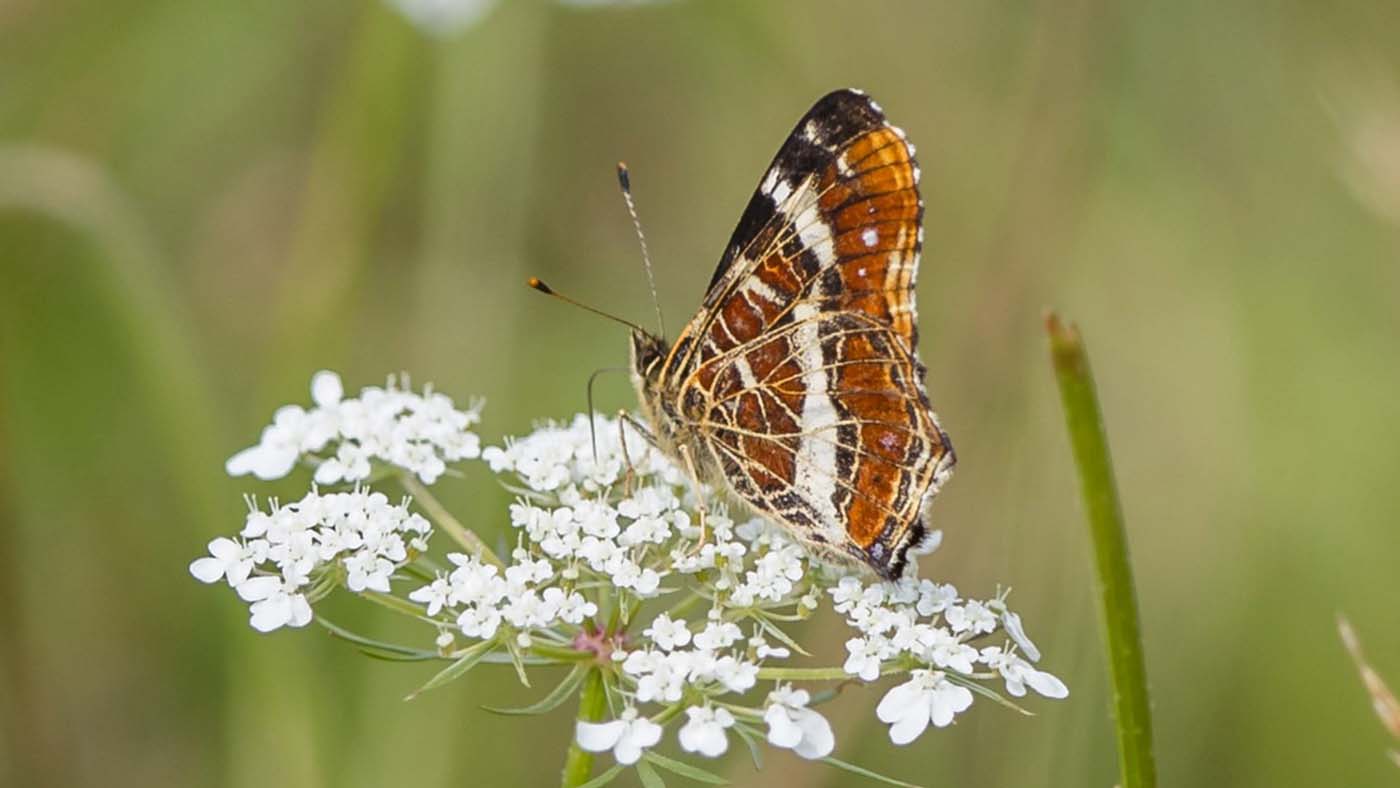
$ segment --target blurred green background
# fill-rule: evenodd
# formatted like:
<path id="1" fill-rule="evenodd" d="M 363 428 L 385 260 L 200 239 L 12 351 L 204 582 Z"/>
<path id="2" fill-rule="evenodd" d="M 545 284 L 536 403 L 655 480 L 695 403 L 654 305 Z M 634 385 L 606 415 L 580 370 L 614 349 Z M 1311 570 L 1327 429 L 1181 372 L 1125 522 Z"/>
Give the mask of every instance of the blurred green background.
<path id="1" fill-rule="evenodd" d="M 508 0 L 456 35 L 426 35 L 381 1 L 0 0 L 0 785 L 145 786 L 553 785 L 572 726 L 565 709 L 539 721 L 492 718 L 477 707 L 538 697 L 489 667 L 409 704 L 400 701 L 431 669 L 370 661 L 313 629 L 256 635 L 232 594 L 195 583 L 185 568 L 210 538 L 241 526 L 243 492 L 298 494 L 306 478 L 271 486 L 223 476 L 222 460 L 255 439 L 275 405 L 303 401 L 314 369 L 340 369 L 352 391 L 401 369 L 458 397 L 485 395 L 488 439 L 581 410 L 587 373 L 626 361 L 622 329 L 528 292 L 522 279 L 535 273 L 578 298 L 646 322 L 650 311 L 632 229 L 615 189 L 614 161 L 628 160 L 672 331 L 694 309 L 742 206 L 791 124 L 821 93 L 846 84 L 868 89 L 919 146 L 927 211 L 919 313 L 931 392 L 961 459 L 934 511 L 947 539 L 923 571 L 981 596 L 1005 584 L 1071 699 L 1034 703 L 1035 719 L 982 703 L 955 726 L 896 749 L 872 715 L 877 692 L 848 692 L 832 707 L 843 757 L 933 786 L 1112 786 L 1117 772 L 1086 540 L 1039 318 L 1053 304 L 1082 325 L 1098 372 L 1137 564 L 1164 785 L 1394 785 L 1386 739 L 1335 634 L 1334 614 L 1348 612 L 1381 672 L 1400 682 L 1400 482 L 1400 5 L 1370 2 L 1257 4 L 688 2 L 630 8 L 582 8 Z M 486 534 L 502 532 L 507 497 L 479 467 L 439 486 L 446 501 Z M 738 751 L 718 767 L 741 785 L 846 785 L 853 777 L 776 752 L 760 777 Z M 336 614 L 371 634 L 392 626 L 383 616 L 340 599 Z M 829 623 L 804 635 L 834 655 L 844 634 Z M 601 385 L 605 408 L 632 403 L 621 378 Z"/>

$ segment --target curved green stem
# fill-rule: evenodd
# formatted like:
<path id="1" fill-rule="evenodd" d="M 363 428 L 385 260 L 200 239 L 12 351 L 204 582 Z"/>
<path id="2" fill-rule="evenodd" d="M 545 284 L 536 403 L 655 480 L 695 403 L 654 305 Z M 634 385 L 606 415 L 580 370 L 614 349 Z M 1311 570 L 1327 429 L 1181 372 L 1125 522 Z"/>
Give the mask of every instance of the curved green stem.
<path id="1" fill-rule="evenodd" d="M 464 526 L 454 517 L 416 476 L 408 472 L 402 472 L 400 476 L 401 483 L 407 492 L 427 511 L 434 522 L 468 552 L 483 560 L 502 568 L 506 567 L 502 562 L 477 534 Z"/>
<path id="2" fill-rule="evenodd" d="M 602 719 L 606 709 L 606 696 L 602 672 L 595 666 L 589 672 L 584 682 L 580 695 L 579 707 L 577 719 L 581 721 L 596 722 Z M 588 782 L 591 776 L 594 758 L 593 754 L 583 750 L 578 744 L 576 738 L 571 738 L 562 775 L 561 784 L 562 788 L 574 788 Z"/>
<path id="3" fill-rule="evenodd" d="M 1066 326 L 1052 313 L 1045 319 L 1052 361 L 1058 382 L 1094 550 L 1097 585 L 1105 643 L 1109 656 L 1122 788 L 1155 788 L 1156 780 L 1149 697 L 1136 598 L 1123 515 L 1116 488 L 1102 415 L 1085 347 L 1076 326 Z"/>

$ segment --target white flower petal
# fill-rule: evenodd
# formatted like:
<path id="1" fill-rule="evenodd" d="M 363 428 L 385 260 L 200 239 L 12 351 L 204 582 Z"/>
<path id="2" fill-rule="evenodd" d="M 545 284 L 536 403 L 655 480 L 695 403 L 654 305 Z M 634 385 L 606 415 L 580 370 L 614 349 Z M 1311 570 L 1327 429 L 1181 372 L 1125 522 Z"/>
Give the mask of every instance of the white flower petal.
<path id="1" fill-rule="evenodd" d="M 614 756 L 618 763 L 625 765 L 635 764 L 639 760 L 644 749 L 659 743 L 663 727 L 644 718 L 638 718 L 627 723 L 627 727 L 614 750 Z"/>
<path id="2" fill-rule="evenodd" d="M 320 463 L 317 467 L 313 477 L 316 484 L 329 486 L 340 482 L 346 475 L 344 466 L 334 459 L 328 459 Z"/>
<path id="3" fill-rule="evenodd" d="M 576 739 L 581 749 L 591 752 L 602 752 L 613 748 L 619 741 L 626 727 L 626 723 L 620 719 L 604 723 L 596 723 L 584 721 L 578 721 L 576 725 Z"/>
<path id="4" fill-rule="evenodd" d="M 343 396 L 343 386 L 340 376 L 333 371 L 321 370 L 313 375 L 310 388 L 313 401 L 320 407 L 329 408 L 339 403 Z"/>
<path id="5" fill-rule="evenodd" d="M 916 714 L 912 708 L 907 715 L 895 720 L 889 732 L 892 743 L 899 745 L 905 745 L 917 739 L 926 729 L 930 721 L 930 716 L 926 707 L 918 709 Z"/>
<path id="6" fill-rule="evenodd" d="M 1041 695 L 1048 698 L 1059 699 L 1067 697 L 1069 693 L 1067 686 L 1058 678 L 1049 673 L 1031 668 L 1027 670 L 1024 682 Z"/>
<path id="7" fill-rule="evenodd" d="M 803 734 L 801 743 L 795 748 L 795 752 L 801 757 L 809 759 L 819 759 L 829 756 L 834 750 L 834 736 L 832 728 L 824 716 L 810 708 L 797 711 L 797 723 Z"/>
<path id="8" fill-rule="evenodd" d="M 209 557 L 203 557 L 196 560 L 190 564 L 189 570 L 194 577 L 204 583 L 213 583 L 223 578 L 225 571 L 225 564 L 217 558 Z"/>
<path id="9" fill-rule="evenodd" d="M 792 749 L 796 747 L 801 743 L 803 736 L 802 730 L 792 719 L 789 715 L 789 710 L 783 706 L 776 705 L 769 707 L 764 716 L 765 721 L 769 726 L 767 739 L 773 746 Z"/>
<path id="10" fill-rule="evenodd" d="M 631 739 L 642 747 L 650 747 L 659 743 L 663 732 L 663 726 L 644 718 L 639 718 L 630 724 L 628 734 Z"/>
<path id="11" fill-rule="evenodd" d="M 220 537 L 213 540 L 208 544 L 208 548 L 211 555 L 221 560 L 230 562 L 238 559 L 242 552 L 242 548 L 238 543 L 231 539 L 224 537 Z"/>
<path id="12" fill-rule="evenodd" d="M 255 602 L 266 599 L 279 591 L 283 585 L 280 578 L 268 576 L 251 577 L 236 588 L 238 594 L 244 601 Z"/>
<path id="13" fill-rule="evenodd" d="M 641 757 L 643 749 L 638 743 L 625 737 L 623 740 L 619 741 L 613 751 L 615 760 L 620 764 L 625 765 L 631 765 L 636 763 Z"/>
<path id="14" fill-rule="evenodd" d="M 250 625 L 256 630 L 264 633 L 272 631 L 285 625 L 292 619 L 292 607 L 290 598 L 284 594 L 277 595 L 257 602 L 250 606 Z"/>
<path id="15" fill-rule="evenodd" d="M 303 593 L 290 596 L 290 607 L 289 624 L 294 627 L 303 627 L 309 624 L 313 618 L 312 608 Z"/>
<path id="16" fill-rule="evenodd" d="M 251 474 L 262 480 L 273 480 L 285 477 L 293 468 L 298 456 L 297 450 L 292 447 L 275 447 L 261 444 L 238 452 L 226 462 L 226 472 L 231 476 L 239 476 Z"/>
<path id="17" fill-rule="evenodd" d="M 967 709 L 973 701 L 973 697 L 970 691 L 964 687 L 953 685 L 944 680 L 931 692 L 930 718 L 934 725 L 940 727 L 945 727 L 952 722 L 956 714 Z"/>
<path id="18" fill-rule="evenodd" d="M 1003 626 L 1006 632 L 1031 662 L 1039 661 L 1041 655 L 1038 649 L 1025 633 L 1020 617 L 1017 613 L 1007 611 L 1001 616 Z"/>
<path id="19" fill-rule="evenodd" d="M 890 689 L 877 706 L 876 713 L 879 720 L 886 723 L 893 723 L 908 715 L 911 709 L 922 705 L 922 696 L 924 691 L 918 681 L 912 680 Z"/>

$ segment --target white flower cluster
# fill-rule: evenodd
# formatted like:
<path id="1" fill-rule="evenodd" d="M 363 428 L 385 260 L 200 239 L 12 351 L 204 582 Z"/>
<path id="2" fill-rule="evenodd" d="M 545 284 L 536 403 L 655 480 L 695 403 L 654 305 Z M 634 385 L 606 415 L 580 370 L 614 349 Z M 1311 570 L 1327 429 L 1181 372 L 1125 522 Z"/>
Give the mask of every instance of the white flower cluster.
<path id="1" fill-rule="evenodd" d="M 314 489 L 297 502 L 279 506 L 274 500 L 266 512 L 251 506 L 238 540 L 220 537 L 208 543 L 210 555 L 196 560 L 190 566 L 191 573 L 205 584 L 225 580 L 244 601 L 250 602 L 251 627 L 265 633 L 284 626 L 303 627 L 312 620 L 310 603 L 341 581 L 351 590 L 390 592 L 390 576 L 414 554 L 426 551 L 431 528 L 427 520 L 409 511 L 406 502 L 392 505 L 384 494 L 357 489 L 350 492 L 321 494 Z"/>
<path id="2" fill-rule="evenodd" d="M 433 484 L 449 463 L 480 456 L 480 439 L 468 429 L 480 421 L 479 406 L 459 411 L 450 398 L 429 388 L 416 395 L 392 376 L 385 387 L 365 387 L 357 398 L 344 399 L 340 376 L 331 371 L 321 371 L 312 376 L 311 391 L 314 407 L 309 410 L 293 404 L 277 409 L 272 423 L 264 429 L 258 444 L 237 453 L 227 461 L 226 470 L 232 476 L 252 474 L 264 481 L 285 477 L 300 459 L 316 464 L 315 481 L 321 486 L 369 479 L 375 460 L 415 473 L 425 484 Z"/>
<path id="3" fill-rule="evenodd" d="M 727 753 L 733 736 L 791 750 L 805 758 L 823 759 L 835 750 L 833 729 L 815 707 L 825 696 L 789 684 L 789 679 L 872 682 L 899 673 L 907 678 L 885 694 L 875 711 L 897 745 L 912 742 L 930 726 L 947 726 L 998 678 L 1009 695 L 1067 696 L 1063 682 L 1033 666 L 1040 656 L 1002 595 L 987 601 L 963 598 L 953 586 L 910 578 L 897 583 L 864 582 L 849 568 L 821 564 L 783 529 L 760 519 L 733 520 L 723 506 L 701 507 L 711 491 L 694 488 L 685 472 L 650 444 L 631 420 L 578 416 L 568 423 L 543 425 L 527 436 L 482 450 L 470 427 L 478 421 L 477 408 L 458 411 L 447 397 L 427 391 L 420 396 L 390 383 L 345 400 L 338 376 L 322 371 L 312 381 L 313 408 L 283 407 L 257 444 L 229 459 L 228 472 L 277 479 L 300 461 L 315 465 L 317 483 L 355 482 L 353 491 L 324 494 L 314 489 L 297 503 L 250 511 L 239 539 L 217 538 L 189 570 L 206 584 L 226 580 L 250 606 L 251 624 L 261 632 L 312 621 L 311 604 L 340 586 L 356 592 L 394 593 L 390 579 L 414 577 L 403 601 L 379 600 L 436 628 L 436 651 L 388 645 L 397 654 L 453 660 L 427 687 L 457 676 L 488 656 L 524 671 L 533 664 L 571 664 L 579 667 L 547 700 L 559 703 L 589 675 L 612 711 L 612 720 L 578 723 L 575 742 L 587 752 L 611 751 L 619 764 L 670 762 L 649 752 L 673 722 L 681 749 L 709 758 Z M 508 512 L 516 547 L 503 562 L 407 474 L 431 484 L 452 461 L 478 457 L 518 496 Z M 790 668 L 782 662 L 805 652 L 782 627 L 812 617 L 827 602 L 854 629 L 843 666 Z M 361 486 L 376 462 L 400 468 L 399 479 L 465 550 L 446 554 L 447 567 L 425 555 L 432 530 L 424 518 Z M 382 651 L 387 645 L 359 638 L 363 648 Z M 326 623 L 340 637 L 359 637 Z"/>
<path id="4" fill-rule="evenodd" d="M 511 507 L 511 521 L 522 537 L 515 564 L 554 566 L 559 577 L 585 585 L 603 585 L 638 602 L 676 592 L 662 582 L 703 579 L 713 600 L 703 619 L 694 622 L 661 611 L 646 621 L 632 620 L 629 633 L 606 642 L 588 643 L 588 630 L 554 633 L 554 642 L 585 643 L 616 666 L 614 690 L 623 709 L 620 717 L 609 723 L 579 723 L 579 745 L 594 750 L 613 749 L 620 762 L 631 763 L 659 739 L 659 725 L 639 715 L 637 704 L 677 705 L 687 698 L 703 701 L 686 705 L 678 739 L 685 750 L 715 757 L 728 749 L 727 730 L 736 724 L 735 713 L 716 702 L 723 695 L 743 696 L 755 687 L 763 660 L 789 656 L 790 649 L 771 646 L 757 623 L 747 638 L 738 622 L 763 606 L 815 608 L 818 594 L 793 595 L 807 565 L 801 548 L 757 519 L 737 526 L 721 511 L 708 516 L 704 543 L 698 521 L 686 504 L 696 492 L 688 489 L 686 474 L 653 447 L 630 425 L 617 419 L 590 419 L 581 415 L 566 425 L 546 425 L 524 438 L 484 449 L 483 456 L 493 470 L 514 480 L 522 497 Z M 774 743 L 815 758 L 828 755 L 835 743 L 828 724 L 806 706 L 808 694 L 784 689 L 769 704 Z M 421 589 L 412 598 L 419 601 L 440 598 L 446 587 L 439 582 L 436 591 Z M 764 719 L 764 711 L 755 710 L 749 723 Z M 458 621 L 462 634 L 472 634 Z"/>
<path id="5" fill-rule="evenodd" d="M 937 584 L 926 579 L 868 585 L 848 575 L 829 590 L 836 612 L 845 614 L 847 623 L 862 634 L 846 642 L 848 657 L 843 667 L 847 673 L 869 682 L 878 678 L 885 663 L 900 659 L 923 666 L 912 671 L 912 680 L 889 691 L 876 710 L 880 720 L 891 724 L 890 737 L 897 744 L 905 744 L 920 735 L 931 721 L 938 728 L 952 723 L 954 715 L 969 708 L 974 698 L 962 679 L 976 675 L 978 663 L 1001 674 L 1010 695 L 1025 696 L 1027 686 L 1048 698 L 1065 698 L 1069 691 L 1057 677 L 1039 670 L 1015 652 L 1015 647 L 985 646 L 979 650 L 968 642 L 1002 629 L 1027 654 L 1037 659 L 1039 652 L 1023 632 L 1018 615 L 1008 610 L 1002 597 L 986 602 L 961 599 L 953 586 Z"/>
<path id="6" fill-rule="evenodd" d="M 579 745 L 591 749 L 613 749 L 620 762 L 630 763 L 659 740 L 659 726 L 638 711 L 643 703 L 685 712 L 678 739 L 684 750 L 714 757 L 728 750 L 728 729 L 766 722 L 769 742 L 812 758 L 829 755 L 834 744 L 829 724 L 808 705 L 811 694 L 785 685 L 771 692 L 761 708 L 744 711 L 725 696 L 741 697 L 753 690 L 767 661 L 789 657 L 792 650 L 773 641 L 791 642 L 776 624 L 811 616 L 826 595 L 859 635 L 848 642 L 844 674 L 875 682 L 883 671 L 910 672 L 911 680 L 892 689 L 876 711 L 898 744 L 910 742 L 931 723 L 942 727 L 971 705 L 973 682 L 1001 675 L 1010 694 L 1023 695 L 1027 686 L 1048 697 L 1065 697 L 1064 685 L 1017 654 L 1015 646 L 974 644 L 1001 630 L 1027 655 L 1039 656 L 1002 598 L 984 602 L 961 598 L 954 587 L 923 580 L 867 584 L 844 570 L 817 564 L 784 531 L 756 518 L 736 525 L 722 510 L 710 512 L 702 541 L 686 475 L 624 421 L 578 417 L 566 425 L 547 425 L 524 438 L 482 452 L 492 469 L 514 480 L 522 497 L 511 507 L 511 520 L 524 539 L 516 557 L 551 562 L 561 576 L 588 584 L 601 582 L 640 603 L 690 585 L 708 604 L 700 621 L 661 611 L 631 622 L 627 636 L 608 644 L 607 655 L 618 667 L 613 688 L 621 716 L 609 723 L 579 723 Z"/>
<path id="7" fill-rule="evenodd" d="M 579 593 L 562 587 L 543 585 L 555 577 L 554 567 L 547 560 L 531 560 L 524 551 L 518 551 L 515 562 L 502 573 L 496 565 L 483 563 L 479 559 L 453 552 L 446 556 L 457 568 L 412 592 L 408 599 L 426 605 L 428 617 L 437 617 L 445 610 L 452 616 L 457 627 L 465 636 L 489 640 L 495 637 L 503 622 L 518 633 L 517 644 L 526 648 L 530 643 L 529 632 L 563 623 L 576 626 L 597 613 L 597 606 Z M 445 647 L 452 641 L 444 637 L 438 644 Z"/>
<path id="8" fill-rule="evenodd" d="M 505 447 L 488 447 L 481 453 L 493 472 L 514 474 L 533 494 L 557 494 L 578 497 L 581 492 L 598 493 L 622 481 L 629 468 L 636 475 L 672 488 L 685 485 L 685 474 L 647 441 L 635 427 L 615 419 L 590 419 L 586 414 L 579 414 L 567 425 L 545 424 L 526 437 L 507 441 Z"/>

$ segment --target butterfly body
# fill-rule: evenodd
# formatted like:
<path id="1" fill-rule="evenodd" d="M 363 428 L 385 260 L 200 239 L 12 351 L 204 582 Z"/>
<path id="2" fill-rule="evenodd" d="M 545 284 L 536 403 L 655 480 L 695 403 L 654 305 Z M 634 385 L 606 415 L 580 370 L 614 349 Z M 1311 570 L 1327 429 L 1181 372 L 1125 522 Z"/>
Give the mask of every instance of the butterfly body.
<path id="1" fill-rule="evenodd" d="M 922 211 L 912 147 L 865 94 L 846 89 L 822 97 L 798 123 L 771 164 L 736 228 L 699 310 L 673 344 L 639 330 L 632 335 L 633 381 L 660 448 L 679 458 L 683 447 L 703 481 L 720 485 L 825 557 L 861 563 L 887 579 L 900 577 L 927 530 L 929 504 L 956 462 L 952 447 L 929 404 L 918 359 L 914 287 L 922 238 Z"/>

